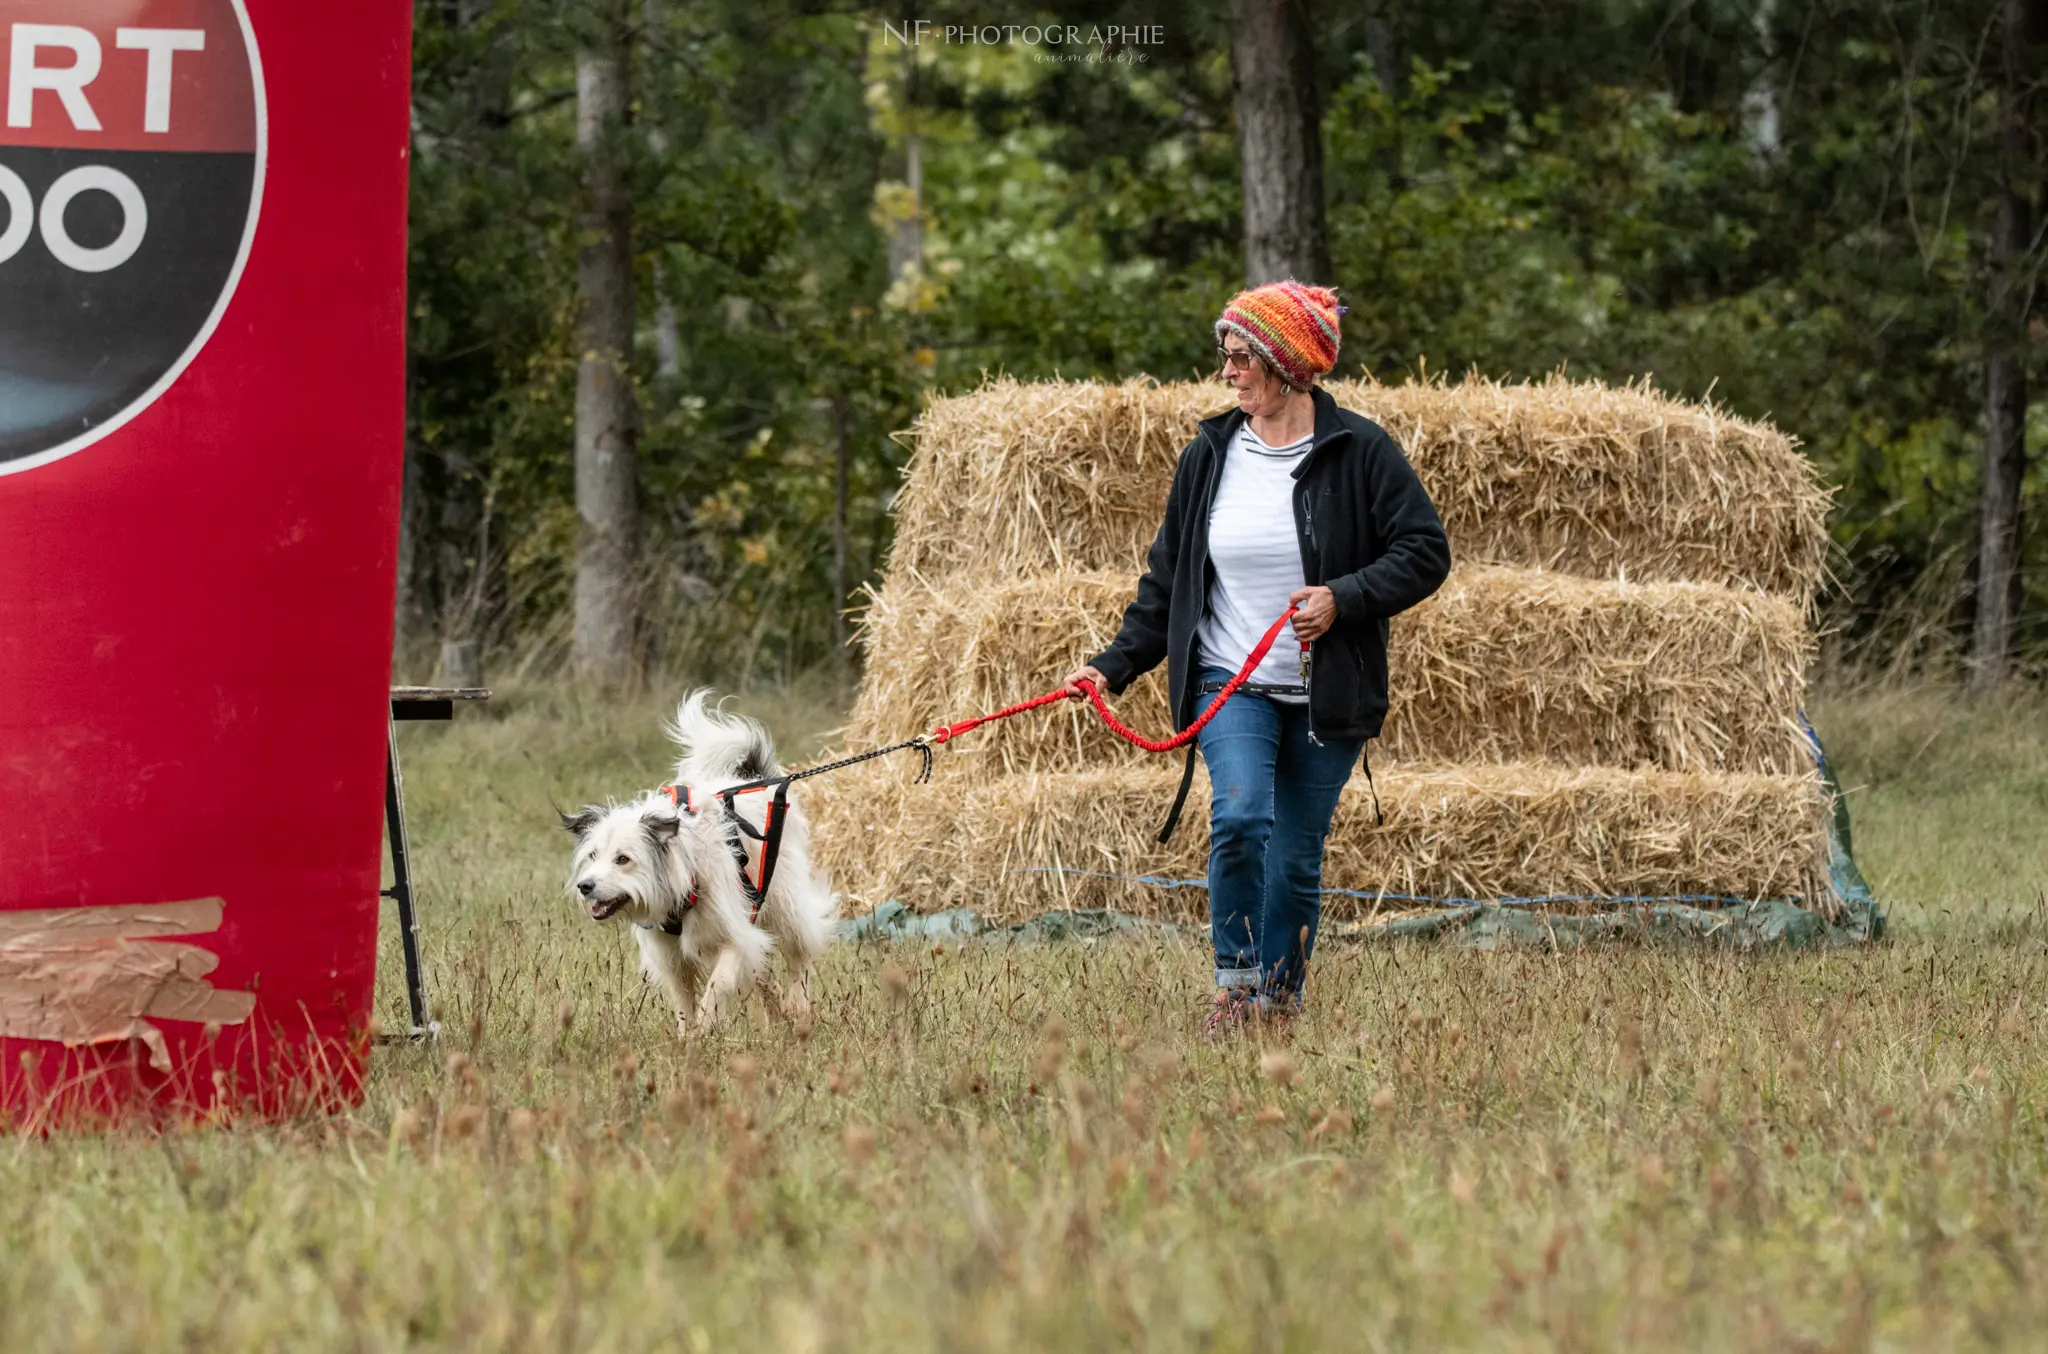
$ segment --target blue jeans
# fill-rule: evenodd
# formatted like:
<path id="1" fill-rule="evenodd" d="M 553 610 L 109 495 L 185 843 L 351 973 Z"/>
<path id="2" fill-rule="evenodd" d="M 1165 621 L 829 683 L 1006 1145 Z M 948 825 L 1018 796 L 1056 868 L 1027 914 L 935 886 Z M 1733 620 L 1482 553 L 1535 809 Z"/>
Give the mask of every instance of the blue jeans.
<path id="1" fill-rule="evenodd" d="M 1363 739 L 1311 742 L 1307 706 L 1240 692 L 1203 729 L 1198 742 L 1211 779 L 1210 910 L 1218 986 L 1258 986 L 1262 1005 L 1292 1008 L 1299 1003 L 1319 921 L 1322 866 L 1327 834 L 1340 794 L 1363 747 Z M 1232 673 L 1204 667 L 1199 681 L 1227 680 Z"/>

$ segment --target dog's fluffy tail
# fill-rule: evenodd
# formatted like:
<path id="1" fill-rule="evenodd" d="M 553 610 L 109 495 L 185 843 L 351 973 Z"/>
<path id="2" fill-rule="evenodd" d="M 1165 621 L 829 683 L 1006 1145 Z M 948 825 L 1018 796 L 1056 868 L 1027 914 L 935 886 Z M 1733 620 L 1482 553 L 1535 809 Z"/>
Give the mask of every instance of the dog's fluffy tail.
<path id="1" fill-rule="evenodd" d="M 772 740 L 766 728 L 751 718 L 727 714 L 710 704 L 711 693 L 707 688 L 691 691 L 680 704 L 669 732 L 680 750 L 678 780 L 700 783 L 741 782 L 782 774 Z"/>

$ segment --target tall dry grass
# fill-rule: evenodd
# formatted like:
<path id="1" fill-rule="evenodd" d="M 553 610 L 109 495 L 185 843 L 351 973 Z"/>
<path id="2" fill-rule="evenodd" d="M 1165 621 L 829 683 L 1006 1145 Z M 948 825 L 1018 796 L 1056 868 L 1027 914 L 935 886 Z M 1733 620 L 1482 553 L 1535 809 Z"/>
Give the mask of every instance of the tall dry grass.
<path id="1" fill-rule="evenodd" d="M 1860 952 L 1749 957 L 1626 948 L 1567 953 L 1328 947 L 1317 961 L 1311 1015 L 1291 1042 L 1208 1044 L 1196 1033 L 1207 968 L 1200 944 L 1171 938 L 1035 949 L 972 944 L 835 950 L 822 976 L 821 1021 L 809 1042 L 742 1020 L 718 1040 L 682 1047 L 633 971 L 626 939 L 582 920 L 558 893 L 564 843 L 549 806 L 632 791 L 664 774 L 654 703 L 614 710 L 566 692 L 531 688 L 447 727 L 403 730 L 441 1049 L 380 1049 L 364 1105 L 329 1121 L 0 1142 L 0 1349 L 1007 1350 L 1125 1346 L 1149 1349 L 2032 1348 L 2048 1319 L 2047 925 L 2027 902 L 2048 881 L 2047 716 L 2037 703 L 1959 714 L 1952 702 L 1880 692 L 1830 696 L 1818 709 L 1858 808 L 1864 865 L 1899 920 L 1895 943 Z M 830 743 L 837 710 L 814 695 L 759 701 L 795 756 Z M 379 1003 L 394 1024 L 402 1008 L 392 944 Z"/>

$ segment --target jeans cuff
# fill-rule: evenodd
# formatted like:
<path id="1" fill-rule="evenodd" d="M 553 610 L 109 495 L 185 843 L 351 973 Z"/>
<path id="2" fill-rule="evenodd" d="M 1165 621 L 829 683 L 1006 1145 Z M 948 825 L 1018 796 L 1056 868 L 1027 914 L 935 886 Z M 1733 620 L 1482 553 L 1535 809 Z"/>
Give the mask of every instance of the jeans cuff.
<path id="1" fill-rule="evenodd" d="M 1225 968 L 1219 966 L 1215 971 L 1215 979 L 1217 987 L 1258 987 L 1262 977 L 1260 969 L 1256 966 L 1245 968 Z"/>

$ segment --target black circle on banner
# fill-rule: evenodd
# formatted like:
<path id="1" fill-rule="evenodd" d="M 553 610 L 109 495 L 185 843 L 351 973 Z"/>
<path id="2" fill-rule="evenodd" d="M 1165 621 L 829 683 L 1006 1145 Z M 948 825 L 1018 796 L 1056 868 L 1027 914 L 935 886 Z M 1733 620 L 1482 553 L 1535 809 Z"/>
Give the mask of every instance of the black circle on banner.
<path id="1" fill-rule="evenodd" d="M 32 469 L 93 445 L 132 420 L 174 384 L 208 341 L 231 300 L 253 242 L 262 195 L 267 131 L 259 54 L 243 0 L 132 0 L 117 6 L 71 4 L 68 0 L 0 0 L 0 475 Z"/>

